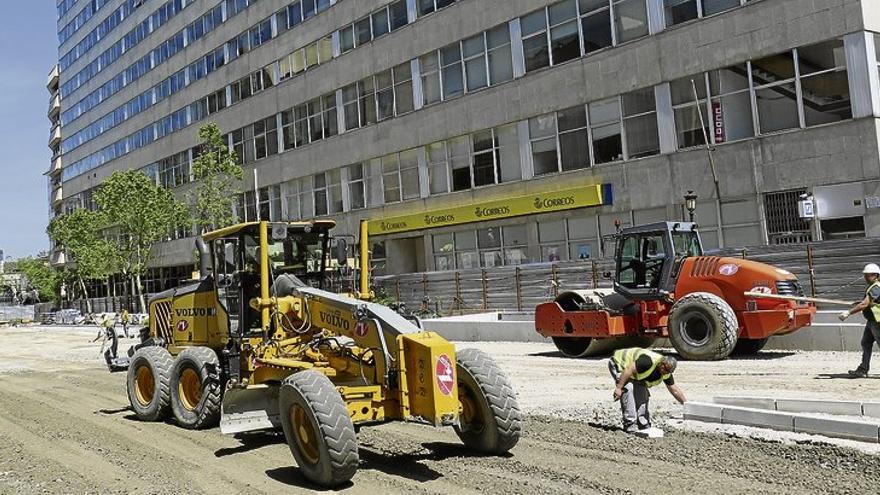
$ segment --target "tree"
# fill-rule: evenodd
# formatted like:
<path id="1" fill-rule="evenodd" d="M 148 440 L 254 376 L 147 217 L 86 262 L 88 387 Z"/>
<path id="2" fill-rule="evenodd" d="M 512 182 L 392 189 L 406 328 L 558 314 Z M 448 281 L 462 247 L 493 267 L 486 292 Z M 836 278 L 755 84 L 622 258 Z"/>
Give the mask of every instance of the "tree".
<path id="1" fill-rule="evenodd" d="M 16 271 L 26 278 L 29 287 L 37 290 L 41 301 L 56 300 L 59 293 L 59 284 L 60 278 L 57 272 L 50 267 L 47 257 L 27 257 L 16 260 L 14 267 Z"/>
<path id="2" fill-rule="evenodd" d="M 146 308 L 142 285 L 142 278 L 152 258 L 152 246 L 166 238 L 170 232 L 189 224 L 189 217 L 186 205 L 176 200 L 172 192 L 159 186 L 151 179 L 139 170 L 115 171 L 97 190 L 95 198 L 101 212 L 105 216 L 107 223 L 115 232 L 111 240 L 118 252 L 124 273 L 134 278 L 135 292 L 139 298 L 141 308 Z"/>
<path id="3" fill-rule="evenodd" d="M 244 174 L 234 151 L 230 151 L 217 124 L 207 123 L 199 129 L 199 138 L 201 143 L 199 156 L 194 160 L 192 170 L 196 185 L 187 196 L 194 213 L 195 222 L 201 232 L 228 226 L 236 222 L 237 218 L 233 211 L 233 206 L 240 191 L 237 186 Z"/>
<path id="4" fill-rule="evenodd" d="M 119 251 L 115 244 L 104 238 L 104 230 L 108 227 L 105 212 L 97 212 L 84 209 L 79 209 L 56 217 L 51 220 L 47 230 L 49 236 L 76 264 L 68 264 L 69 274 L 80 288 L 86 301 L 88 312 L 93 312 L 85 281 L 94 279 L 105 280 L 121 270 L 122 262 Z"/>

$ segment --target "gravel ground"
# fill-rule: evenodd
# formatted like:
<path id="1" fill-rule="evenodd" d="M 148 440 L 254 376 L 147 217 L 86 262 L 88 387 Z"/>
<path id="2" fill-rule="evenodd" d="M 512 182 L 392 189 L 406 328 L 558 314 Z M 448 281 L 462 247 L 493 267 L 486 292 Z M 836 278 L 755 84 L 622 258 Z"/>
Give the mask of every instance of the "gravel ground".
<path id="1" fill-rule="evenodd" d="M 681 411 L 662 389 L 654 394 L 655 417 L 668 426 L 666 439 L 646 440 L 628 436 L 617 429 L 619 411 L 610 398 L 612 386 L 604 361 L 561 359 L 550 346 L 502 343 L 461 345 L 481 348 L 495 356 L 517 387 L 526 416 L 524 436 L 508 457 L 480 457 L 465 450 L 451 430 L 394 423 L 365 429 L 359 434 L 361 469 L 344 492 L 357 494 L 434 493 L 604 493 L 608 494 L 709 493 L 875 493 L 880 485 L 880 459 L 843 445 L 819 443 L 813 438 L 787 441 L 771 438 L 744 438 L 713 427 L 666 419 Z M 299 475 L 282 435 L 261 433 L 229 438 L 215 430 L 187 431 L 170 424 L 137 422 L 127 408 L 123 375 L 106 373 L 99 358 L 94 330 L 0 329 L 0 494 L 83 493 L 309 493 L 311 488 Z M 691 399 L 705 400 L 719 394 L 779 394 L 803 397 L 877 398 L 880 380 L 844 380 L 826 376 L 845 371 L 857 356 L 843 353 L 769 353 L 756 359 L 708 363 L 682 363 L 676 377 Z"/>

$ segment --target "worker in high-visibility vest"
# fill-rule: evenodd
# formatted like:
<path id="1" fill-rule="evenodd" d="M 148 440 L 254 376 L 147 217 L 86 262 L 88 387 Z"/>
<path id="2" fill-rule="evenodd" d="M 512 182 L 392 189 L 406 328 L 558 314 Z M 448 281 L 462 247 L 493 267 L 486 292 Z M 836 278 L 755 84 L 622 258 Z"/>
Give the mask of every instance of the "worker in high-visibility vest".
<path id="1" fill-rule="evenodd" d="M 852 315 L 861 312 L 866 320 L 866 324 L 861 342 L 863 354 L 861 364 L 855 369 L 848 372 L 853 378 L 866 378 L 869 371 L 873 348 L 875 341 L 880 346 L 880 266 L 871 262 L 862 270 L 867 286 L 865 298 L 853 307 L 840 313 L 839 318 L 842 322 Z"/>
<path id="2" fill-rule="evenodd" d="M 686 400 L 684 393 L 675 383 L 673 376 L 677 363 L 674 357 L 639 348 L 630 348 L 616 351 L 609 360 L 609 370 L 616 383 L 613 398 L 620 401 L 623 418 L 623 429 L 630 433 L 651 428 L 650 415 L 648 409 L 650 393 L 648 389 L 661 383 L 665 384 L 668 390 L 679 403 L 684 404 Z"/>

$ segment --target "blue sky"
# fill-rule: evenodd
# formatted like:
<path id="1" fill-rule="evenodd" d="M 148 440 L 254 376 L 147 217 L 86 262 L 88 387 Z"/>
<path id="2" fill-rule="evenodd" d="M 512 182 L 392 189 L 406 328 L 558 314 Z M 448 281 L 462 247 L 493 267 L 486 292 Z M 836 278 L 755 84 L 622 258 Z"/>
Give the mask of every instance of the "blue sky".
<path id="1" fill-rule="evenodd" d="M 49 167 L 50 152 L 47 146 L 49 129 L 47 115 L 49 96 L 46 86 L 48 72 L 57 60 L 57 44 L 55 0 L 3 1 L 3 25 L 0 31 L 0 135 L 0 148 L 3 152 L 0 162 L 0 248 L 8 255 L 18 257 L 34 254 L 49 247 L 45 231 L 48 215 L 46 177 L 42 175 Z"/>

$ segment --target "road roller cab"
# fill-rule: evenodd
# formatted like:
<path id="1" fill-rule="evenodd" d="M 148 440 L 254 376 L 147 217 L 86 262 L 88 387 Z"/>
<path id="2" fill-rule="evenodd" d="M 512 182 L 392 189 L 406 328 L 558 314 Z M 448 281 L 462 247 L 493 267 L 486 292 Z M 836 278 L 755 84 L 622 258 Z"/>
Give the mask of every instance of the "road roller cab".
<path id="1" fill-rule="evenodd" d="M 796 277 L 790 272 L 761 263 L 737 258 L 705 256 L 696 224 L 687 222 L 662 222 L 622 230 L 616 235 L 615 270 L 612 289 L 566 292 L 559 295 L 555 301 L 538 305 L 534 323 L 539 334 L 551 338 L 563 354 L 574 357 L 586 355 L 596 339 L 623 338 L 641 338 L 646 345 L 654 338 L 668 337 L 678 352 L 686 358 L 703 360 L 722 359 L 734 352 L 753 353 L 761 349 L 770 336 L 789 333 L 810 324 L 816 308 L 803 302 L 748 298 L 743 293 L 747 291 L 797 296 L 804 295 Z"/>

